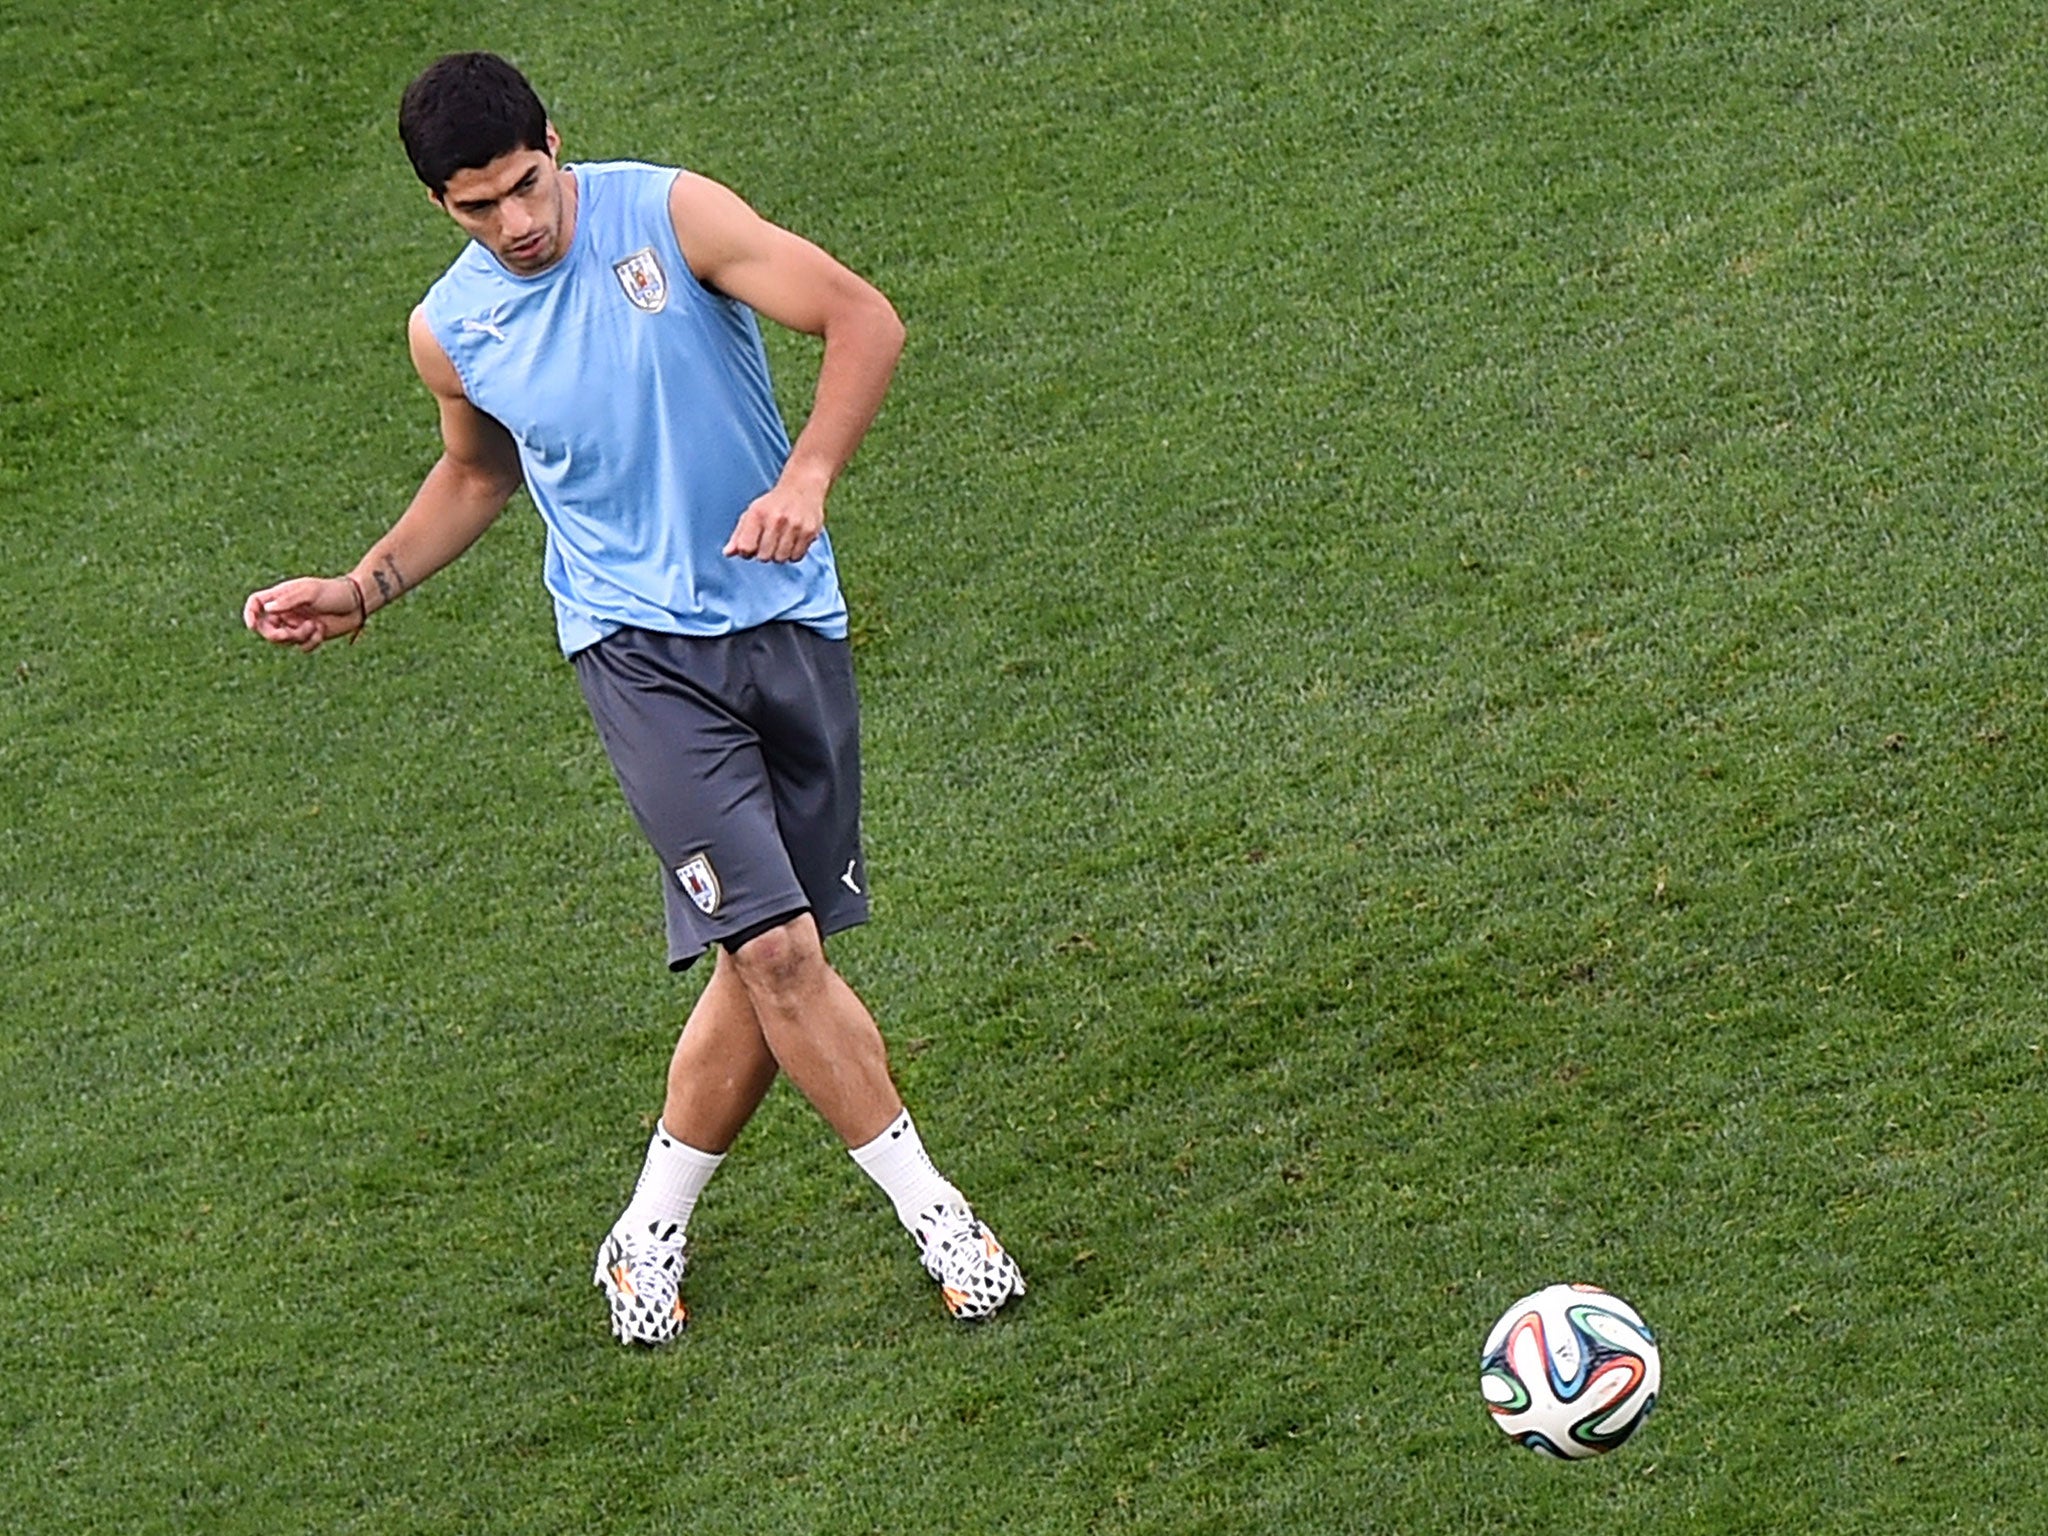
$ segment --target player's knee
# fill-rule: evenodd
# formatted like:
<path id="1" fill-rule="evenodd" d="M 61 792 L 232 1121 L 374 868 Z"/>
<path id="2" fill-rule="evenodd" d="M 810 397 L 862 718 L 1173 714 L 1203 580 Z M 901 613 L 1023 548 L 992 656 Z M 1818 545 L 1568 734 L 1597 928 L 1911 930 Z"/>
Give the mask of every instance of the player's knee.
<path id="1" fill-rule="evenodd" d="M 730 952 L 743 982 L 756 999 L 774 999 L 797 995 L 819 984 L 827 964 L 813 924 L 805 913 L 750 936 Z"/>

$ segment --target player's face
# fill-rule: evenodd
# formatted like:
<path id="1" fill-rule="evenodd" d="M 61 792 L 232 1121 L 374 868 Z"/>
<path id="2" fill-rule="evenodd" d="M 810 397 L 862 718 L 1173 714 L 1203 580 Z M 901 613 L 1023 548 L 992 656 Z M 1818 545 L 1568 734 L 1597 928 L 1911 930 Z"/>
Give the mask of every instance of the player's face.
<path id="1" fill-rule="evenodd" d="M 547 150 L 519 149 L 500 156 L 481 168 L 464 168 L 450 177 L 444 192 L 434 199 L 470 236 L 491 251 L 510 271 L 529 276 L 548 267 L 565 255 L 572 231 L 563 175 L 556 159 L 560 141 L 550 126 Z"/>

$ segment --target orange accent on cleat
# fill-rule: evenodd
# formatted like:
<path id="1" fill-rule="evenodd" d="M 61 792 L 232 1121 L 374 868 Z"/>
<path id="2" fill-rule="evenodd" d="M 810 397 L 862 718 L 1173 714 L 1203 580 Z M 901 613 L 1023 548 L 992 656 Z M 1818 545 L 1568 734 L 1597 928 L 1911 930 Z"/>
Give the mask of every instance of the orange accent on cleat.
<path id="1" fill-rule="evenodd" d="M 1018 1267 L 991 1231 L 963 1204 L 936 1205 L 921 1213 L 912 1229 L 925 1270 L 939 1286 L 945 1306 L 954 1318 L 967 1323 L 988 1317 L 1026 1289 Z"/>

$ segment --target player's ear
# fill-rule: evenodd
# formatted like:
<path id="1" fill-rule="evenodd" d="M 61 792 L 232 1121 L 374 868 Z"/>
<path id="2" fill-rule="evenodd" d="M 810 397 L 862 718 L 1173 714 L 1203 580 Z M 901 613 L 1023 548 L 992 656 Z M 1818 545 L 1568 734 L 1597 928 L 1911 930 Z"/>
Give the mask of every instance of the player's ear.
<path id="1" fill-rule="evenodd" d="M 550 119 L 546 126 L 545 137 L 547 150 L 551 158 L 559 162 L 561 145 L 560 136 Z"/>
<path id="2" fill-rule="evenodd" d="M 443 194 L 432 187 L 425 187 L 425 192 L 430 202 L 437 208 L 446 211 L 446 202 Z"/>

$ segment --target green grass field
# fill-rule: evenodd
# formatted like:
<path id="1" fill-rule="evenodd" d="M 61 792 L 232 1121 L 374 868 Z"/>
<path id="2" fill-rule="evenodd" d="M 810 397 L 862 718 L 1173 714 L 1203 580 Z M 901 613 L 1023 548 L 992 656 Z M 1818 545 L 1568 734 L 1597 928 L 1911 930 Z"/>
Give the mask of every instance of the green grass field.
<path id="1" fill-rule="evenodd" d="M 2048 1297 L 2043 1036 L 2048 269 L 2042 259 L 2048 21 L 2027 4 L 1423 3 L 568 6 L 0 4 L 0 314 L 0 1074 L 0 1526 L 15 1533 L 1025 1533 L 2036 1532 L 2048 1499 L 2036 1350 Z M 530 70 L 576 158 L 674 159 L 721 178 L 878 281 L 911 327 L 901 381 L 834 507 L 865 691 L 876 919 L 835 954 L 878 1012 L 927 1139 L 1028 1268 L 1027 1303 L 980 1331 L 947 1322 L 885 1205 L 793 1092 L 777 1090 L 698 1210 L 692 1334 L 658 1355 L 611 1344 L 588 1258 L 635 1174 L 670 1042 L 695 988 L 661 970 L 655 878 L 553 643 L 527 505 L 352 648 L 275 655 L 240 629 L 242 595 L 286 573 L 344 568 L 395 517 L 437 448 L 402 326 L 459 239 L 411 180 L 392 127 L 399 89 L 439 51 L 480 45 Z M 1601 1281 L 1640 1306 L 1665 1342 L 1666 1397 L 1637 1440 L 1602 1462 L 1561 1468 L 1508 1446 L 1479 1407 L 1477 1347 L 1503 1304 L 1564 1277 Z M 802 413 L 815 350 L 774 339 L 789 413 Z"/>

